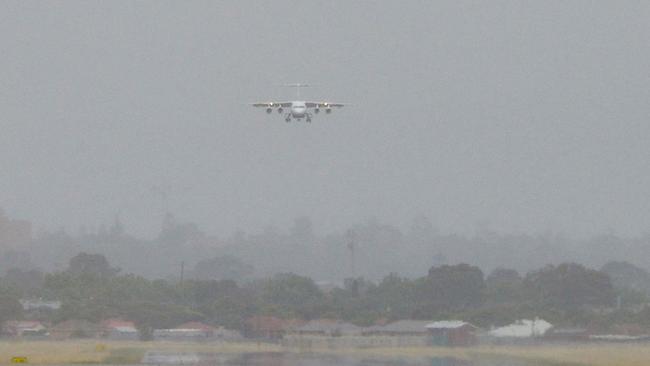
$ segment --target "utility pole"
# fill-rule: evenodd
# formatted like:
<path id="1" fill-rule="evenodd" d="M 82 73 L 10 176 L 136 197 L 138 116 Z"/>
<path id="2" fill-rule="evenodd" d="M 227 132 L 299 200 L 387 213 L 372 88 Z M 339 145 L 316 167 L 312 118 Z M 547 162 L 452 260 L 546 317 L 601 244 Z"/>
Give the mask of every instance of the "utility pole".
<path id="1" fill-rule="evenodd" d="M 184 261 L 181 261 L 180 278 L 179 284 L 181 289 L 182 304 L 185 304 L 185 300 L 184 283 Z"/>
<path id="2" fill-rule="evenodd" d="M 347 233 L 347 238 L 348 240 L 347 247 L 350 253 L 350 270 L 351 278 L 356 278 L 355 263 L 355 251 L 356 239 L 354 231 L 350 229 Z"/>

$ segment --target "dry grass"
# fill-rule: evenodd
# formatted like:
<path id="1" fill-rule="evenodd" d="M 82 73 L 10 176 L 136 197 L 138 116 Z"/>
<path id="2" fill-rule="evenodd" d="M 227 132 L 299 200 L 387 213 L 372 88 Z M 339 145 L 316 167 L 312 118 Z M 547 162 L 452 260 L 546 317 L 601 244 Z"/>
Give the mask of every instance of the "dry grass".
<path id="1" fill-rule="evenodd" d="M 400 348 L 382 348 L 350 349 L 331 351 L 322 351 L 342 354 L 384 357 L 450 357 L 469 360 L 490 358 L 497 359 L 518 359 L 538 365 L 569 366 L 650 366 L 650 346 L 641 344 L 635 345 L 604 345 L 580 345 L 576 346 L 566 345 L 526 346 L 488 346 L 465 348 L 424 347 Z"/>
<path id="2" fill-rule="evenodd" d="M 363 349 L 325 350 L 312 349 L 313 352 L 333 353 L 371 357 L 452 357 L 464 359 L 485 358 L 513 358 L 550 365 L 619 366 L 650 366 L 650 345 L 638 345 L 584 345 L 574 346 L 562 345 L 506 347 L 502 346 L 463 348 L 420 347 L 400 348 L 367 348 Z M 53 342 L 47 341 L 21 342 L 0 342 L 0 365 L 9 364 L 11 357 L 18 356 L 28 357 L 29 364 L 46 364 L 102 363 L 121 364 L 138 363 L 146 350 L 156 350 L 194 352 L 238 353 L 255 352 L 275 352 L 284 351 L 281 347 L 273 345 L 250 343 L 204 343 L 152 342 L 100 342 L 94 340 Z"/>
<path id="3" fill-rule="evenodd" d="M 10 363 L 11 358 L 16 356 L 27 357 L 30 364 L 52 364 L 75 363 L 95 363 L 99 362 L 108 355 L 108 351 L 100 352 L 95 350 L 97 342 L 0 342 L 0 363 L 5 364 Z"/>
<path id="4" fill-rule="evenodd" d="M 600 366 L 646 366 L 650 365 L 650 346 L 643 344 L 616 345 L 596 344 L 592 345 L 580 345 L 576 346 L 564 345 L 555 345 L 528 347 L 482 347 L 475 350 L 476 354 L 484 356 L 511 357 L 524 359 L 541 361 L 551 365 L 577 365 Z"/>
<path id="5" fill-rule="evenodd" d="M 0 365 L 10 364 L 11 358 L 16 356 L 27 357 L 29 364 L 88 364 L 97 363 L 126 364 L 139 363 L 146 350 L 156 350 L 194 352 L 240 353 L 251 352 L 271 352 L 280 350 L 279 346 L 251 343 L 191 343 L 169 342 L 104 342 L 95 340 L 56 341 L 0 342 Z"/>

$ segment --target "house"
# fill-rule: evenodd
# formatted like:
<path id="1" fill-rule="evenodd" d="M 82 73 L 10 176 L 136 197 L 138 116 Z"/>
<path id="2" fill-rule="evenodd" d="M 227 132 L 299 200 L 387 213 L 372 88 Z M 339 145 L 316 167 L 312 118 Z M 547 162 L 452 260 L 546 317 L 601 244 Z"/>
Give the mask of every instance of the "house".
<path id="1" fill-rule="evenodd" d="M 629 323 L 624 323 L 622 324 L 617 324 L 613 326 L 611 330 L 613 334 L 632 336 L 640 336 L 647 335 L 647 329 L 639 324 Z"/>
<path id="2" fill-rule="evenodd" d="M 4 334 L 11 337 L 21 338 L 24 337 L 44 337 L 48 335 L 46 327 L 39 321 L 7 321 L 4 325 L 2 332 Z"/>
<path id="3" fill-rule="evenodd" d="M 25 317 L 29 319 L 47 319 L 52 317 L 53 313 L 60 309 L 62 304 L 60 301 L 48 301 L 40 299 L 21 299 L 19 301 L 24 311 Z"/>
<path id="4" fill-rule="evenodd" d="M 203 331 L 194 329 L 155 329 L 153 332 L 153 340 L 179 341 L 192 342 L 209 340 Z"/>
<path id="5" fill-rule="evenodd" d="M 553 327 L 546 331 L 544 335 L 544 339 L 553 342 L 564 342 L 571 341 L 576 342 L 589 340 L 590 333 L 587 329 L 581 328 L 569 328 Z"/>
<path id="6" fill-rule="evenodd" d="M 293 331 L 307 322 L 299 319 L 282 319 L 271 316 L 254 316 L 245 320 L 244 331 L 244 336 L 251 338 L 256 338 L 277 339 L 281 338 L 286 334 Z"/>
<path id="7" fill-rule="evenodd" d="M 47 301 L 40 299 L 22 299 L 18 301 L 26 312 L 35 311 L 55 311 L 60 309 L 62 304 L 61 301 Z"/>
<path id="8" fill-rule="evenodd" d="M 214 339 L 216 340 L 227 341 L 239 341 L 243 339 L 242 335 L 239 331 L 235 330 L 227 329 L 223 327 L 218 327 L 217 329 L 216 327 L 214 334 Z"/>
<path id="9" fill-rule="evenodd" d="M 235 330 L 230 330 L 220 326 L 219 327 L 215 327 L 199 322 L 187 322 L 175 328 L 178 329 L 187 329 L 195 331 L 203 332 L 206 339 L 219 340 L 231 340 L 229 341 L 242 339 L 241 333 Z"/>
<path id="10" fill-rule="evenodd" d="M 102 321 L 100 325 L 102 329 L 102 337 L 104 337 L 113 340 L 139 340 L 139 333 L 134 323 L 130 321 L 123 320 L 118 318 L 114 319 L 109 319 Z"/>
<path id="11" fill-rule="evenodd" d="M 542 319 L 537 318 L 533 320 L 523 319 L 506 326 L 494 329 L 488 332 L 488 336 L 493 340 L 495 340 L 499 343 L 525 342 L 544 336 L 553 326 L 552 324 Z"/>
<path id="12" fill-rule="evenodd" d="M 650 336 L 645 328 L 638 324 L 623 323 L 612 326 L 607 333 L 601 334 L 593 334 L 589 335 L 589 340 L 593 341 L 616 342 L 646 342 L 650 341 Z"/>
<path id="13" fill-rule="evenodd" d="M 319 319 L 317 320 L 313 320 L 295 329 L 295 333 L 302 335 L 332 336 L 355 335 L 362 335 L 364 329 L 353 324 L 329 319 Z"/>
<path id="14" fill-rule="evenodd" d="M 192 321 L 193 322 L 188 322 L 175 327 L 175 329 L 186 329 L 196 331 L 202 333 L 205 338 L 210 338 L 214 337 L 216 328 L 214 327 L 200 322 Z"/>
<path id="15" fill-rule="evenodd" d="M 650 340 L 650 336 L 645 335 L 645 336 L 613 335 L 615 334 L 604 334 L 600 335 L 590 335 L 589 338 L 590 341 L 600 342 L 617 343 L 628 343 L 649 342 Z"/>
<path id="16" fill-rule="evenodd" d="M 102 334 L 102 327 L 98 324 L 93 323 L 86 320 L 76 319 L 71 319 L 57 324 L 50 329 L 50 337 L 57 340 L 63 340 L 73 338 L 99 338 Z"/>
<path id="17" fill-rule="evenodd" d="M 158 340 L 183 341 L 194 342 L 200 341 L 231 340 L 236 340 L 241 338 L 241 334 L 236 331 L 228 330 L 222 327 L 215 327 L 199 322 L 194 321 L 182 324 L 172 329 L 156 329 L 153 333 L 153 339 Z"/>
<path id="18" fill-rule="evenodd" d="M 449 320 L 447 321 L 438 321 L 427 324 L 426 327 L 430 337 L 430 344 L 437 346 L 469 346 L 477 343 L 477 338 L 476 333 L 479 329 L 475 326 L 466 322 L 455 320 Z"/>
<path id="19" fill-rule="evenodd" d="M 427 325 L 431 323 L 431 321 L 410 320 L 400 320 L 384 325 L 377 325 L 365 328 L 363 332 L 366 335 L 376 335 L 399 336 L 425 336 L 428 334 Z"/>

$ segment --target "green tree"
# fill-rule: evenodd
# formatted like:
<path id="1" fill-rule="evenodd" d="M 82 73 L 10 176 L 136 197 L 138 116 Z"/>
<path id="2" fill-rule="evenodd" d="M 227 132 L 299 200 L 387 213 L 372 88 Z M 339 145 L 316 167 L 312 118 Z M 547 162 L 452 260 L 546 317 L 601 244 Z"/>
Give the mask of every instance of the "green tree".
<path id="1" fill-rule="evenodd" d="M 485 284 L 482 271 L 477 267 L 466 264 L 460 264 L 456 265 L 445 265 L 438 267 L 432 267 L 429 272 L 426 282 L 427 291 L 425 295 L 429 303 L 433 308 L 441 310 L 459 310 L 478 307 L 482 303 Z"/>
<path id="2" fill-rule="evenodd" d="M 41 271 L 35 270 L 24 270 L 17 268 L 12 268 L 7 271 L 4 280 L 5 284 L 14 288 L 20 292 L 23 297 L 34 297 L 38 295 L 42 289 L 44 282 L 45 275 Z"/>
<path id="3" fill-rule="evenodd" d="M 324 295 L 312 279 L 294 274 L 290 273 L 285 273 L 276 275 L 270 279 L 264 281 L 261 290 L 261 299 L 269 311 L 274 312 L 280 311 L 284 313 L 277 315 L 292 316 L 299 316 L 305 318 L 311 318 L 318 315 L 318 308 L 321 306 Z"/>
<path id="4" fill-rule="evenodd" d="M 413 281 L 399 276 L 393 273 L 385 277 L 378 285 L 374 287 L 368 292 L 369 302 L 379 308 L 380 313 L 385 317 L 393 320 L 400 319 L 407 319 L 411 317 L 415 307 L 416 290 Z"/>
<path id="5" fill-rule="evenodd" d="M 200 261 L 195 265 L 193 273 L 194 278 L 202 280 L 241 280 L 252 274 L 254 270 L 253 266 L 245 263 L 236 257 L 230 256 L 218 256 L 213 258 Z"/>
<path id="6" fill-rule="evenodd" d="M 4 324 L 5 321 L 12 320 L 19 320 L 23 318 L 23 309 L 20 303 L 17 298 L 2 294 L 4 295 L 0 295 L 0 324 Z"/>
<path id="7" fill-rule="evenodd" d="M 111 267 L 107 259 L 102 254 L 90 254 L 83 252 L 70 259 L 68 269 L 67 271 L 76 275 L 89 274 L 101 277 L 110 277 L 115 275 L 121 270 Z"/>
<path id="8" fill-rule="evenodd" d="M 647 271 L 628 262 L 620 261 L 612 261 L 605 264 L 600 270 L 608 275 L 609 275 L 615 288 L 620 289 L 626 289 L 644 293 L 650 295 L 650 273 Z"/>
<path id="9" fill-rule="evenodd" d="M 539 270 L 527 274 L 523 284 L 529 298 L 534 300 L 539 306 L 565 310 L 571 310 L 587 306 L 608 306 L 614 303 L 616 295 L 609 276 L 602 272 L 584 267 L 575 263 L 564 263 L 557 266 L 551 265 Z"/>
<path id="10" fill-rule="evenodd" d="M 514 304 L 519 302 L 523 299 L 522 288 L 523 279 L 516 270 L 510 269 L 498 268 L 494 270 L 487 276 L 486 281 L 485 297 L 488 304 Z"/>

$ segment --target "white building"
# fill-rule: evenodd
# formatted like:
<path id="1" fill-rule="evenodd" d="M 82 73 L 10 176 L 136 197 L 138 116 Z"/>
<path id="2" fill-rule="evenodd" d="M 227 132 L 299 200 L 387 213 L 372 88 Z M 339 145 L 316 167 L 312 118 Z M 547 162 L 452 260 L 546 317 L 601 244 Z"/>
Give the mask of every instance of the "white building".
<path id="1" fill-rule="evenodd" d="M 526 319 L 518 320 L 515 323 L 489 331 L 490 336 L 498 338 L 512 338 L 519 339 L 539 337 L 544 335 L 548 330 L 552 328 L 552 324 L 542 319 L 537 318 L 533 320 Z"/>

